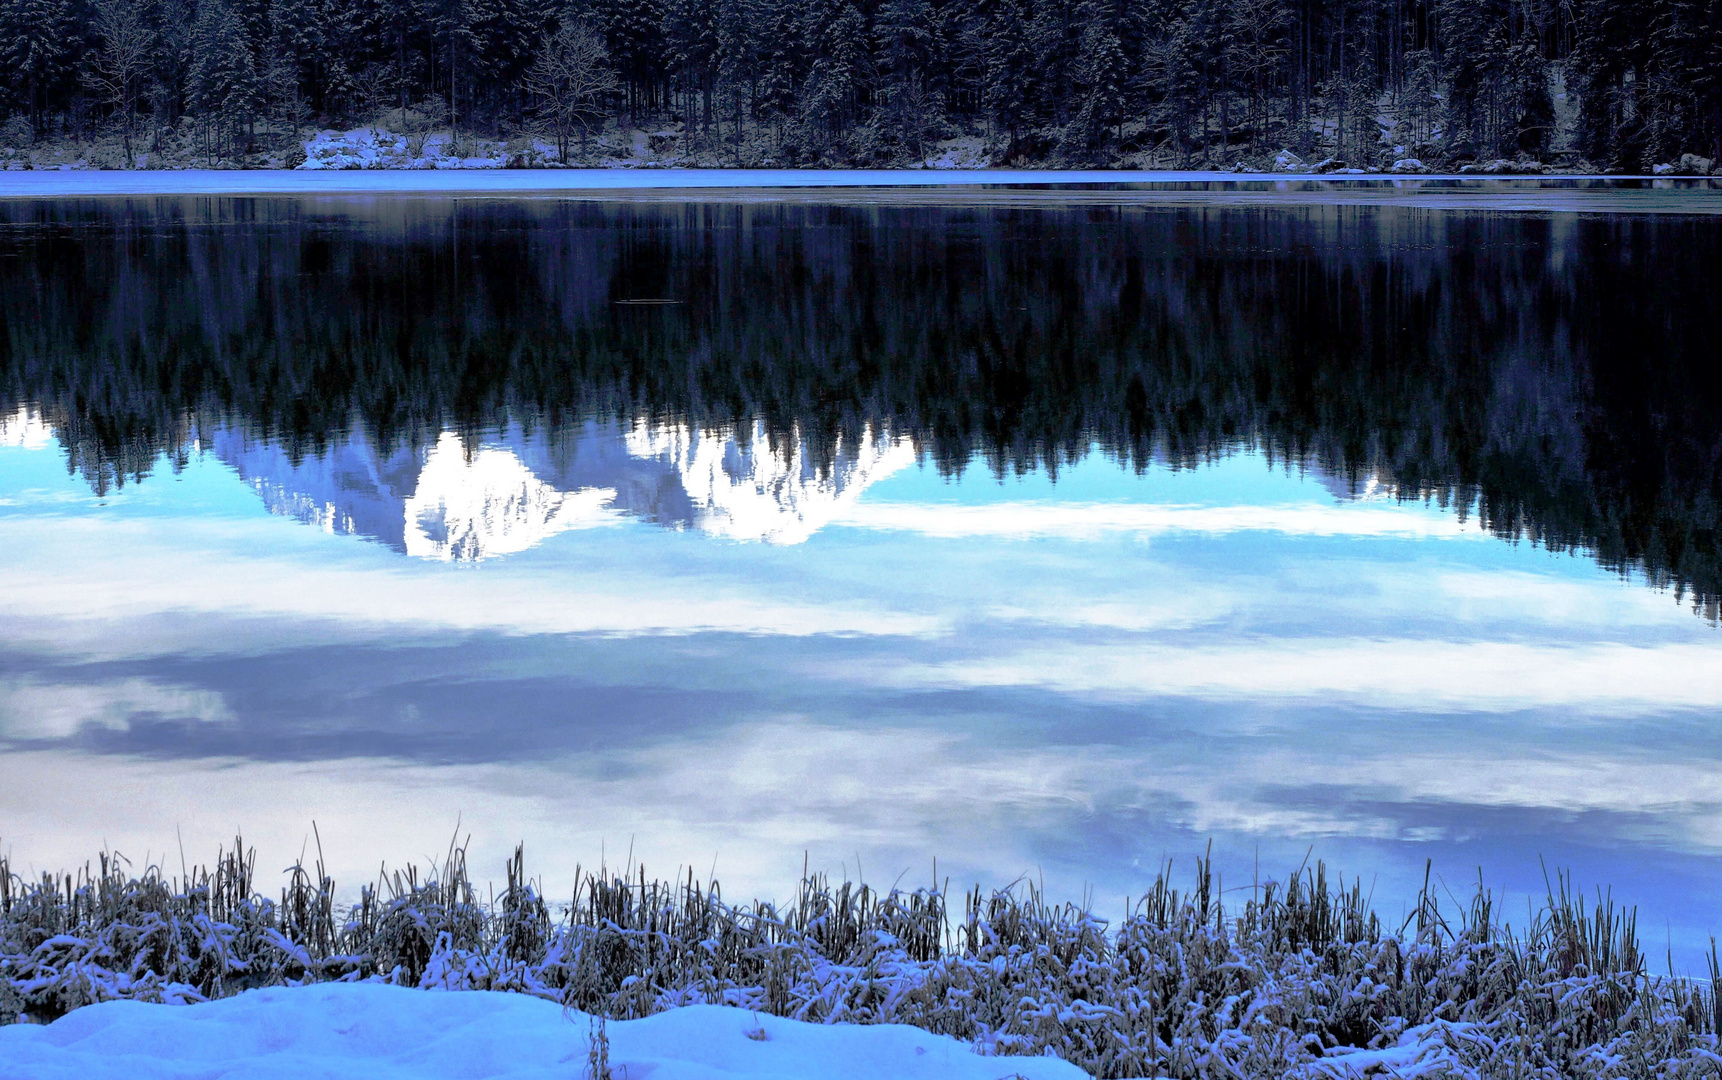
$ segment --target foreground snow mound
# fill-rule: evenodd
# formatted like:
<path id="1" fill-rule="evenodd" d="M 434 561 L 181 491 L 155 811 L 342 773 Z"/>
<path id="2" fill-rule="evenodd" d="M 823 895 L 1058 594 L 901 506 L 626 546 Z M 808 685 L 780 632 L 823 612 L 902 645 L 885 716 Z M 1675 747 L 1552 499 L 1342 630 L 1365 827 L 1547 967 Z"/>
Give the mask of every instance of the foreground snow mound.
<path id="1" fill-rule="evenodd" d="M 0 1029 L 0 1074 L 11 1080 L 157 1080 L 228 1077 L 250 1080 L 452 1080 L 591 1077 L 597 1029 L 588 1016 L 526 995 L 490 992 L 430 992 L 373 984 L 325 984 L 262 989 L 204 1004 L 174 1007 L 117 1000 L 78 1009 L 48 1026 L 12 1025 Z M 638 1020 L 609 1022 L 605 1029 L 608 1071 L 617 1080 L 727 1080 L 779 1078 L 995 1080 L 1016 1075 L 1028 1080 L 1078 1080 L 1088 1074 L 1056 1058 L 985 1058 L 955 1040 L 901 1025 L 817 1025 L 716 1006 L 688 1006 Z"/>

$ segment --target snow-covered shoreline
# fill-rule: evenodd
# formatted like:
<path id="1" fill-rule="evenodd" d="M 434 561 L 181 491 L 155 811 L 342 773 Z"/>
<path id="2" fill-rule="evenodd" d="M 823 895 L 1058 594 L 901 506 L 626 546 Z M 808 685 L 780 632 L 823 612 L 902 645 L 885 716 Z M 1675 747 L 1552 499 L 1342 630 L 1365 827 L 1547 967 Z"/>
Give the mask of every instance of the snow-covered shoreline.
<path id="1" fill-rule="evenodd" d="M 115 1000 L 77 1010 L 52 1024 L 0 1026 L 0 1073 L 12 1080 L 154 1080 L 219 1076 L 332 1080 L 453 1080 L 611 1077 L 632 1080 L 769 1080 L 818 1077 L 834 1080 L 990 1080 L 1014 1075 L 1025 1080 L 1082 1080 L 1089 1074 L 1055 1057 L 985 1057 L 959 1041 L 903 1025 L 829 1025 L 795 1021 L 730 1007 L 695 1005 L 639 1019 L 599 1024 L 589 1016 L 527 995 L 483 991 L 442 993 L 371 984 L 334 984 L 259 989 L 218 1001 L 181 1007 Z"/>
<path id="2" fill-rule="evenodd" d="M 1538 214 L 1722 216 L 1722 180 L 1647 178 L 1631 187 L 1593 177 L 1477 178 L 1473 177 L 1289 176 L 1207 173 L 1139 173 L 991 171 L 875 171 L 619 170 L 74 172 L 0 173 L 0 206 L 79 199 L 163 202 L 191 199 L 313 200 L 327 211 L 366 213 L 379 199 L 480 200 L 519 202 L 579 201 L 614 204 L 758 204 L 881 207 L 966 207 L 999 209 L 1158 208 L 1308 209 L 1314 207 L 1402 208 L 1422 211 Z"/>
<path id="3" fill-rule="evenodd" d="M 1006 169 L 825 170 L 612 168 L 608 169 L 440 170 L 42 170 L 0 172 L 0 198 L 153 195 L 483 194 L 521 195 L 616 191 L 836 188 L 1054 187 L 1208 185 L 1230 191 L 1428 190 L 1527 191 L 1618 190 L 1618 181 L 1652 182 L 1655 190 L 1722 191 L 1722 181 L 1700 178 L 1567 176 L 1486 177 L 1435 174 L 1418 176 L 1278 174 L 1183 171 L 1024 170 Z"/>

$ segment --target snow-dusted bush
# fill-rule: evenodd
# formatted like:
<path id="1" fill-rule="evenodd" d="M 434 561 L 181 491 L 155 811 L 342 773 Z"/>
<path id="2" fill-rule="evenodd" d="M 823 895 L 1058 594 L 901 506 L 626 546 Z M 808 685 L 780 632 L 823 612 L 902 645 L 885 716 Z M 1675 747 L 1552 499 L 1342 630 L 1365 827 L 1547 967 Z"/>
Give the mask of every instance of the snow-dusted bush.
<path id="1" fill-rule="evenodd" d="M 907 1023 L 1003 1054 L 1053 1053 L 1102 1076 L 1247 1077 L 1445 1074 L 1509 1077 L 1716 1074 L 1719 979 L 1701 985 L 1647 974 L 1631 915 L 1602 896 L 1588 904 L 1559 878 L 1542 910 L 1516 931 L 1498 919 L 1490 893 L 1480 889 L 1464 911 L 1443 910 L 1428 889 L 1404 927 L 1383 927 L 1356 887 L 1331 886 L 1321 864 L 1253 891 L 1240 911 L 1224 907 L 1201 860 L 1190 891 L 1174 889 L 1167 871 L 1116 926 L 1080 906 L 1050 904 L 1031 886 L 962 896 L 960 915 L 938 889 L 878 893 L 864 885 L 807 877 L 790 904 L 727 904 L 715 883 L 651 881 L 643 871 L 582 876 L 568 906 L 555 910 L 528 881 L 517 851 L 499 900 L 481 902 L 457 848 L 438 869 L 398 872 L 362 889 L 357 905 L 336 905 L 334 883 L 317 869 L 295 866 L 277 899 L 256 891 L 254 856 L 240 846 L 182 881 L 106 856 L 81 874 L 22 881 L 0 860 L 0 1020 L 47 1019 L 89 1002 L 117 998 L 190 1003 L 258 986 L 336 980 L 523 992 L 615 1018 L 638 1017 L 688 1003 L 723 1003 L 816 1022 Z"/>

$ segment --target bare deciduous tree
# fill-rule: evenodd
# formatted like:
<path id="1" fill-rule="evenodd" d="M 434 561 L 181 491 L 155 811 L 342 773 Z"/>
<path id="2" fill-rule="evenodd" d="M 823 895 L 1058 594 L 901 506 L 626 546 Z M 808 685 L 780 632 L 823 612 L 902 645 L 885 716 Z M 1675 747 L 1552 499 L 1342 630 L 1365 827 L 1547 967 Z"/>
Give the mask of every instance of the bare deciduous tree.
<path id="1" fill-rule="evenodd" d="M 567 163 L 569 138 L 578 130 L 583 148 L 592 129 L 603 121 L 606 100 L 618 92 L 619 84 L 610 66 L 603 39 L 583 21 L 568 21 L 546 39 L 535 63 L 527 72 L 526 87 L 538 101 L 538 119 L 557 140 L 560 161 Z"/>
<path id="2" fill-rule="evenodd" d="M 122 134 L 123 147 L 128 167 L 134 165 L 133 136 L 138 98 L 152 67 L 154 36 L 149 27 L 143 0 L 96 0 L 94 7 L 94 28 L 101 47 L 91 54 L 84 74 L 86 83 L 113 109 Z"/>

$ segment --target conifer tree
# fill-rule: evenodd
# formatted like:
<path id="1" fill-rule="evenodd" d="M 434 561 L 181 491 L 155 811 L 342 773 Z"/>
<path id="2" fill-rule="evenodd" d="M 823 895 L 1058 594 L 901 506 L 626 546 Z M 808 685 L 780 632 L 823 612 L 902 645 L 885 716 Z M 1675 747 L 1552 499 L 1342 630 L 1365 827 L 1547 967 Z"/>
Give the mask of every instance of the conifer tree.
<path id="1" fill-rule="evenodd" d="M 206 158 L 213 160 L 215 155 L 242 148 L 242 130 L 253 118 L 258 89 L 252 53 L 242 22 L 226 0 L 201 0 L 192 34 L 192 61 L 189 76 L 189 93 L 192 109 L 202 124 Z"/>
<path id="2" fill-rule="evenodd" d="M 52 95 L 67 82 L 72 41 L 76 32 L 72 9 L 68 0 L 0 0 L 0 69 L 6 72 L 5 91 L 8 106 L 24 113 L 38 132 L 42 131 Z"/>

